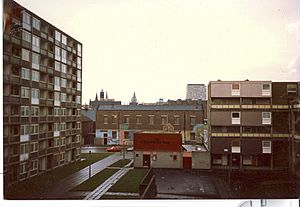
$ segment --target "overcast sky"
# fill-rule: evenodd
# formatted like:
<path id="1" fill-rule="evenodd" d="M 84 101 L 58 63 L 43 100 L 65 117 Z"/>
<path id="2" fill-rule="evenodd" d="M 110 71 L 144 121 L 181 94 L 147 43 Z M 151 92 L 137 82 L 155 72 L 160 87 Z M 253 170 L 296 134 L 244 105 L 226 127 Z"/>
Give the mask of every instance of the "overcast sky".
<path id="1" fill-rule="evenodd" d="M 184 99 L 188 83 L 207 83 L 211 80 L 300 80 L 300 44 L 299 40 L 300 0 L 183 0 L 37 0 L 17 0 L 19 3 L 73 37 L 83 44 L 83 103 L 95 98 L 95 93 L 103 89 L 108 92 L 108 97 L 128 103 L 135 90 L 139 102 L 156 102 L 159 98 L 170 99 Z"/>

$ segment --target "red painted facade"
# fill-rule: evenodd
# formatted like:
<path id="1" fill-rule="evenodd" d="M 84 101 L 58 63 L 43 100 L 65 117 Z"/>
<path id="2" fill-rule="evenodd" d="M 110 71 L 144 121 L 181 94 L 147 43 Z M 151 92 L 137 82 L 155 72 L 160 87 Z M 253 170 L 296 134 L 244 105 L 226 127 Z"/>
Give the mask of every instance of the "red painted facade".
<path id="1" fill-rule="evenodd" d="M 135 133 L 134 136 L 134 150 L 137 151 L 160 151 L 181 152 L 182 140 L 181 134 L 177 133 L 169 134 L 171 133 Z"/>

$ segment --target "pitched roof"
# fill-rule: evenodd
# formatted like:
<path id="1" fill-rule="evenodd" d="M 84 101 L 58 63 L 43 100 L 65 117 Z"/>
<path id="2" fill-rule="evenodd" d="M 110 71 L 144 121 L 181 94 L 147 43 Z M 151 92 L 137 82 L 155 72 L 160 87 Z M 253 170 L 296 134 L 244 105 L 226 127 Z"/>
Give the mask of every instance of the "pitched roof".
<path id="1" fill-rule="evenodd" d="M 112 111 L 128 111 L 133 110 L 131 111 L 136 111 L 141 110 L 139 111 L 151 110 L 155 110 L 160 111 L 158 110 L 172 111 L 191 110 L 202 110 L 202 106 L 200 105 L 99 105 L 97 109 L 97 110 Z"/>

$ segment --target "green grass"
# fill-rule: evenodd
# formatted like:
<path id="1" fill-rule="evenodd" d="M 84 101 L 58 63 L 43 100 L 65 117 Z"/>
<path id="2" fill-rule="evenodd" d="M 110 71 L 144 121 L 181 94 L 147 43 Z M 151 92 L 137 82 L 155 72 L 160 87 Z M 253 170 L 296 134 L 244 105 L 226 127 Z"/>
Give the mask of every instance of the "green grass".
<path id="1" fill-rule="evenodd" d="M 86 159 L 83 161 L 78 161 L 55 169 L 49 172 L 47 172 L 37 176 L 35 176 L 27 180 L 17 183 L 13 185 L 9 188 L 5 197 L 13 199 L 16 198 L 22 197 L 22 195 L 29 195 L 33 193 L 38 191 L 42 191 L 47 186 L 76 172 L 99 160 L 103 159 L 112 154 L 113 153 L 94 153 L 90 154 L 81 154 L 81 157 Z"/>
<path id="2" fill-rule="evenodd" d="M 115 173 L 119 170 L 117 169 L 105 169 L 103 170 L 92 177 L 74 188 L 72 191 L 92 191 L 95 189 L 101 184 Z"/>
<path id="3" fill-rule="evenodd" d="M 116 162 L 109 166 L 110 167 L 123 167 L 131 161 L 130 159 L 124 159 L 120 160 Z"/>
<path id="4" fill-rule="evenodd" d="M 148 169 L 132 169 L 127 173 L 114 185 L 109 189 L 109 192 L 121 192 L 138 193 L 139 191 L 139 185 L 141 181 L 144 177 L 148 171 Z"/>

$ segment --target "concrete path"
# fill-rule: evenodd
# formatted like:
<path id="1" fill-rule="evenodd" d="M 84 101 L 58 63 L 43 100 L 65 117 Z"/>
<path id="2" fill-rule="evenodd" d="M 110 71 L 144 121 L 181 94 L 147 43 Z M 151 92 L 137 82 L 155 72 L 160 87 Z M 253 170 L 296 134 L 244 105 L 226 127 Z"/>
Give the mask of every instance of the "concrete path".
<path id="1" fill-rule="evenodd" d="M 69 191 L 78 185 L 89 179 L 89 166 L 87 166 L 79 171 L 61 180 L 59 180 L 55 183 L 50 186 L 46 187 L 42 192 L 33 193 L 35 194 L 28 196 L 27 200 L 28 199 L 70 199 L 68 190 Z M 97 162 L 92 164 L 91 167 L 91 176 L 92 176 L 98 173 L 104 169 L 108 166 L 123 158 L 123 155 L 119 153 L 114 153 L 114 154 Z M 125 158 L 129 159 L 133 156 L 132 155 L 127 153 Z"/>
<path id="2" fill-rule="evenodd" d="M 109 178 L 103 183 L 97 187 L 94 191 L 90 192 L 84 199 L 85 200 L 97 200 L 103 195 L 123 176 L 132 168 L 128 168 L 133 162 L 133 160 L 127 164 L 127 165 L 122 168 Z"/>

